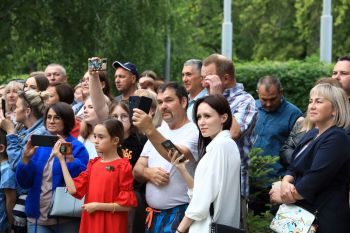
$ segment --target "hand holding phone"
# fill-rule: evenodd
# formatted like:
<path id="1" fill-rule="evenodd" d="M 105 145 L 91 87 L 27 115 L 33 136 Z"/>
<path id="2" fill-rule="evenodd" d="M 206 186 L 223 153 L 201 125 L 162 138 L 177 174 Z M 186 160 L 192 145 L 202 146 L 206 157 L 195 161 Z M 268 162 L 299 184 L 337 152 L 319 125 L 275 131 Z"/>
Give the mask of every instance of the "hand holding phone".
<path id="1" fill-rule="evenodd" d="M 149 113 L 152 103 L 152 99 L 144 96 L 130 96 L 129 99 L 129 110 L 130 122 L 132 123 L 133 112 L 134 108 L 136 108 L 140 109 L 146 113 L 147 114 Z"/>
<path id="2" fill-rule="evenodd" d="M 35 152 L 35 151 L 37 147 L 32 145 L 31 137 L 26 144 L 26 145 L 23 151 L 22 159 L 22 163 L 27 164 L 28 164 L 31 158 Z"/>
<path id="3" fill-rule="evenodd" d="M 178 156 L 181 156 L 183 153 L 169 140 L 167 140 L 161 143 L 164 148 L 169 152 L 170 151 L 176 151 L 178 152 Z M 178 161 L 181 163 L 186 161 L 186 158 L 185 157 L 181 159 Z"/>
<path id="4" fill-rule="evenodd" d="M 63 142 L 65 143 L 61 143 L 60 148 L 60 152 L 64 155 L 71 155 L 72 153 L 72 143 L 70 142 Z"/>

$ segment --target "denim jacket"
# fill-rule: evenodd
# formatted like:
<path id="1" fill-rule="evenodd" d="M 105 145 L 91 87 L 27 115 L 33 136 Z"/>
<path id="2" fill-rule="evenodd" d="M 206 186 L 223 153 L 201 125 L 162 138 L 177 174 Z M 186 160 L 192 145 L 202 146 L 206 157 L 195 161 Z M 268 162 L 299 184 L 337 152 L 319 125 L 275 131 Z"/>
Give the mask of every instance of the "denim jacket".
<path id="1" fill-rule="evenodd" d="M 20 131 L 14 134 L 9 134 L 6 136 L 7 142 L 7 153 L 9 158 L 9 162 L 11 166 L 12 169 L 15 170 L 18 163 L 19 162 L 27 142 L 28 142 L 30 135 L 34 134 L 45 135 L 49 135 L 44 126 L 44 123 L 42 118 L 40 118 L 29 129 L 20 130 Z"/>

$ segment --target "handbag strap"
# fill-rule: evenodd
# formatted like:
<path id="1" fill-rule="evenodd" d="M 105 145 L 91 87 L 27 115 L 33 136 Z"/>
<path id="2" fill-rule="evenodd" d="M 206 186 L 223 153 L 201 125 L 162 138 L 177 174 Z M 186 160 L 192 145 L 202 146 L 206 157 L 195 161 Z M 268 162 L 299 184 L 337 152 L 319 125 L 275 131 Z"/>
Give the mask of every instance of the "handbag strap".
<path id="1" fill-rule="evenodd" d="M 214 206 L 213 201 L 210 205 L 210 206 L 209 210 L 212 221 L 213 221 L 214 210 Z"/>
<path id="2" fill-rule="evenodd" d="M 211 218 L 211 219 L 213 223 L 214 209 L 214 200 L 210 205 L 209 211 Z M 241 191 L 241 174 L 239 175 L 240 179 L 239 181 L 240 189 Z M 242 210 L 240 207 L 240 216 L 242 219 Z"/>

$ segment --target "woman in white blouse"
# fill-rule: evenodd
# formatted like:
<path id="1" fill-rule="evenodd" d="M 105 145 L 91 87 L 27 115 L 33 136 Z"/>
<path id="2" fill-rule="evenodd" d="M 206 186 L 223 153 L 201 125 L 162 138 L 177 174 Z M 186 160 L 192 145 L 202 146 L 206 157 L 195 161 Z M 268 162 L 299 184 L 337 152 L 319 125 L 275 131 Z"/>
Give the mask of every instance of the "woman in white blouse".
<path id="1" fill-rule="evenodd" d="M 169 153 L 173 164 L 181 173 L 189 188 L 189 193 L 191 200 L 184 217 L 176 231 L 178 233 L 184 233 L 189 229 L 190 233 L 198 233 L 209 232 L 209 227 L 212 220 L 209 211 L 212 202 L 214 206 L 214 211 L 213 220 L 214 222 L 238 228 L 240 219 L 240 158 L 239 151 L 236 144 L 232 138 L 229 131 L 232 123 L 232 114 L 227 100 L 221 95 L 211 95 L 197 101 L 193 109 L 195 122 L 201 133 L 199 137 L 199 150 L 200 160 L 195 171 L 194 180 L 188 173 L 185 166 L 188 161 L 180 162 L 184 155 L 178 157 L 177 153 Z"/>

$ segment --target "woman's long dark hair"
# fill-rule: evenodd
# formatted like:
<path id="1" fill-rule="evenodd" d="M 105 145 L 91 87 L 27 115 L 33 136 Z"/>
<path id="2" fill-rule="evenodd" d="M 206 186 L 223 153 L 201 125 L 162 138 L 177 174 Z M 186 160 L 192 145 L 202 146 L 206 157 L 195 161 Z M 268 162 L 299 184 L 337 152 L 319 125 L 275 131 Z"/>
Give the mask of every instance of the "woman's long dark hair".
<path id="1" fill-rule="evenodd" d="M 201 103 L 205 103 L 207 104 L 212 108 L 220 115 L 228 114 L 228 119 L 224 122 L 223 126 L 223 130 L 230 130 L 232 123 L 232 115 L 231 110 L 229 104 L 224 96 L 220 94 L 216 94 L 218 95 L 210 95 L 202 98 L 197 101 L 194 106 L 193 111 L 193 116 L 194 122 L 197 126 L 198 130 L 199 128 L 198 123 L 198 119 L 197 115 L 198 107 Z M 201 133 L 199 133 L 198 146 L 198 152 L 199 160 L 204 156 L 207 145 L 213 140 L 209 137 L 203 137 Z"/>

